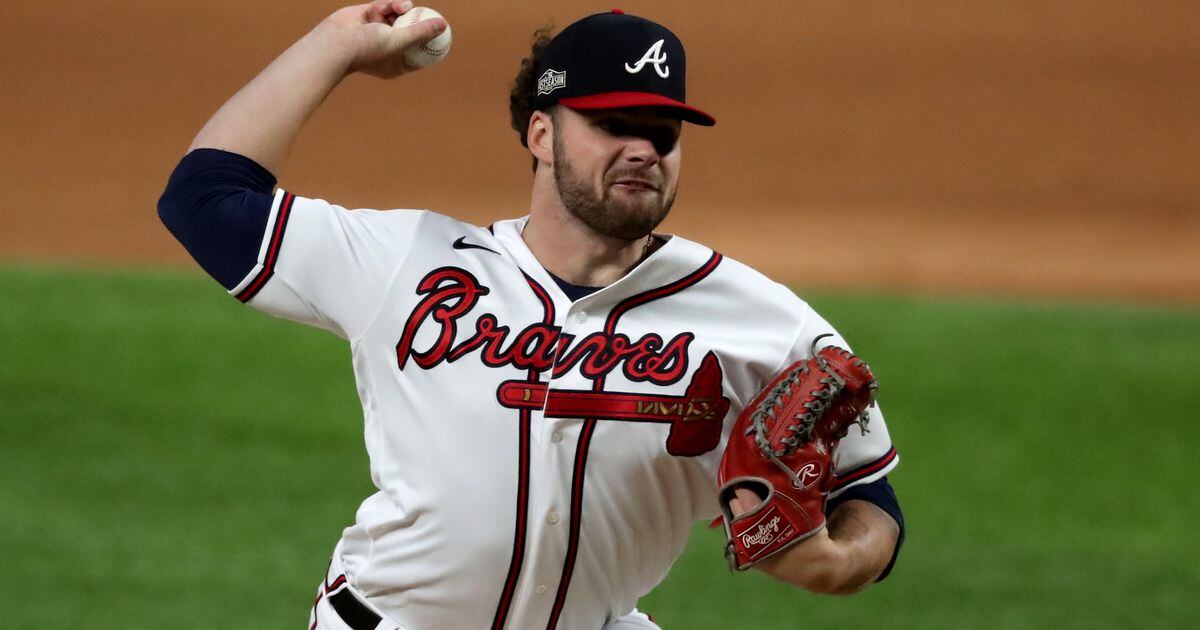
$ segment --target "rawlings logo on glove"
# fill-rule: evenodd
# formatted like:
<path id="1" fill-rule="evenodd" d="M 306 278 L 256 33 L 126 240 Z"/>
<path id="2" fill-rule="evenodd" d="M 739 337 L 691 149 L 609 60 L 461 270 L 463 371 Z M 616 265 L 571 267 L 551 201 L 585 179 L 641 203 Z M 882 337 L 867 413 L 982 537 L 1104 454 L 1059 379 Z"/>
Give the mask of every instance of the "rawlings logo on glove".
<path id="1" fill-rule="evenodd" d="M 735 423 L 718 473 L 719 495 L 727 537 L 726 553 L 732 567 L 740 571 L 817 533 L 825 524 L 825 498 L 834 481 L 831 460 L 838 443 L 853 424 L 866 433 L 867 410 L 873 403 L 877 385 L 868 365 L 847 350 L 831 345 L 816 351 L 816 343 L 827 334 L 813 341 L 813 356 L 789 366 L 747 405 Z M 729 505 L 740 493 L 745 498 L 748 490 L 759 498 L 758 505 L 747 505 L 743 498 L 739 504 L 747 511 L 735 516 Z"/>

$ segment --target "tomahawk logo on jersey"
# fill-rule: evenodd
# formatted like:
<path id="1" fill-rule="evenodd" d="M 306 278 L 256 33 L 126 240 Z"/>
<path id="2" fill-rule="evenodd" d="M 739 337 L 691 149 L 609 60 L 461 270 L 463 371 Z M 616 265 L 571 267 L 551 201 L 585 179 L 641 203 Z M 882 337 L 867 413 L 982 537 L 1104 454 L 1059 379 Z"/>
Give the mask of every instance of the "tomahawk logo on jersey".
<path id="1" fill-rule="evenodd" d="M 693 523 L 717 516 L 715 477 L 727 431 L 741 409 L 783 367 L 808 354 L 813 339 L 833 329 L 790 290 L 702 246 L 675 236 L 619 281 L 572 303 L 520 238 L 524 220 L 503 221 L 486 230 L 426 211 L 354 211 L 278 191 L 255 267 L 231 293 L 268 313 L 331 330 L 349 340 L 364 414 L 364 431 L 376 493 L 365 501 L 339 543 L 335 559 L 354 587 L 395 620 L 413 627 L 439 627 L 448 608 L 458 612 L 458 627 L 597 627 L 632 611 L 638 599 L 660 581 L 683 548 Z M 866 435 L 853 432 L 841 442 L 833 461 L 841 483 L 832 496 L 852 485 L 878 480 L 898 463 L 882 415 L 874 408 Z M 847 345 L 836 333 L 828 342 Z"/>

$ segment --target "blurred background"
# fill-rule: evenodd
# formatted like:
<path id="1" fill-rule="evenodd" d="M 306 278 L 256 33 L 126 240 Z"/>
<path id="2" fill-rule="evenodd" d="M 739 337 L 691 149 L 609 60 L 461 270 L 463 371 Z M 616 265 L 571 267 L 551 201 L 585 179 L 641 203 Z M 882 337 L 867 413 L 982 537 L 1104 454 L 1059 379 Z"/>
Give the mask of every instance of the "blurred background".
<path id="1" fill-rule="evenodd" d="M 1200 115 L 1200 10 L 1186 0 L 1034 2 L 824 1 L 699 6 L 691 2 L 631 2 L 626 9 L 668 23 L 689 45 L 689 98 L 719 118 L 714 129 L 688 128 L 680 201 L 667 226 L 791 282 L 876 289 L 1115 297 L 1195 301 L 1200 299 Z M 176 160 L 209 115 L 233 92 L 338 3 L 82 1 L 68 15 L 22 0 L 3 5 L 1 132 L 3 136 L 0 256 L 6 258 L 186 264 L 185 254 L 152 217 L 153 204 Z M 454 24 L 453 53 L 438 69 L 390 83 L 356 76 L 337 91 L 308 127 L 280 181 L 304 195 L 320 195 L 350 207 L 428 207 L 481 223 L 525 213 L 530 178 L 526 154 L 508 125 L 507 92 L 534 29 L 610 7 L 596 2 L 446 2 L 438 5 Z M 812 246 L 834 239 L 855 241 L 855 256 L 810 255 Z"/>
<path id="2" fill-rule="evenodd" d="M 792 286 L 846 334 L 880 374 L 889 424 L 903 461 L 893 478 L 910 521 L 910 537 L 894 576 L 855 599 L 816 598 L 751 575 L 726 574 L 717 535 L 702 529 L 668 580 L 642 603 L 668 628 L 929 627 L 1189 627 L 1200 582 L 1200 500 L 1194 490 L 1200 370 L 1200 8 L 1184 0 L 1032 2 L 766 1 L 724 6 L 671 0 L 621 6 L 670 26 L 688 46 L 689 101 L 717 116 L 717 127 L 686 129 L 680 196 L 665 229 L 701 241 Z M 201 275 L 153 214 L 157 196 L 194 134 L 222 102 L 339 3 L 323 1 L 187 3 L 83 0 L 68 7 L 17 0 L 0 5 L 0 535 L 0 606 L 15 627 L 298 627 L 339 530 L 369 489 L 357 401 L 345 350 L 335 338 L 250 314 Z M 508 123 L 507 90 L 535 29 L 613 7 L 595 2 L 442 2 L 435 4 L 455 30 L 453 49 L 445 64 L 392 83 L 352 76 L 311 120 L 279 180 L 292 191 L 353 207 L 426 207 L 481 224 L 526 213 L 530 161 Z"/>

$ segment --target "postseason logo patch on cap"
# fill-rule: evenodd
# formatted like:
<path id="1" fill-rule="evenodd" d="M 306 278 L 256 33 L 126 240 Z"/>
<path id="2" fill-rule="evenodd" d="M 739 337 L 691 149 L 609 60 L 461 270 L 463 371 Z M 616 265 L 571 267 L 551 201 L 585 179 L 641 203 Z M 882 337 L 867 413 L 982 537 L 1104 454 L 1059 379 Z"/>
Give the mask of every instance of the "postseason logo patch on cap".
<path id="1" fill-rule="evenodd" d="M 550 93 L 557 89 L 562 88 L 566 86 L 566 72 L 547 69 L 538 80 L 538 95 L 545 95 Z"/>

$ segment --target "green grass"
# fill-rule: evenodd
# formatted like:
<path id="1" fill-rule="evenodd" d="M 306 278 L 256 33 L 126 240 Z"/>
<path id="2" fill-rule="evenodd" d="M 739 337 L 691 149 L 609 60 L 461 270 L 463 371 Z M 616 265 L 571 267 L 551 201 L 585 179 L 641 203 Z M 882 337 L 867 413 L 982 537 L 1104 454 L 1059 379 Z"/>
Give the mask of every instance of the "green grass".
<path id="1" fill-rule="evenodd" d="M 370 488 L 348 352 L 336 337 L 255 314 L 197 275 L 98 272 L 14 266 L 0 269 L 0 602 L 5 628 L 294 628 L 302 625 L 333 542 Z M 877 371 L 890 430 L 904 460 L 893 477 L 909 523 L 909 539 L 893 577 L 854 598 L 816 597 L 753 573 L 729 575 L 720 552 L 721 534 L 698 527 L 691 545 L 665 582 L 641 603 L 667 630 L 753 628 L 1004 628 L 1191 627 L 1200 580 L 1200 467 L 1191 451 L 1200 444 L 1200 312 L 1189 310 L 820 295 L 811 302 L 849 337 Z"/>

